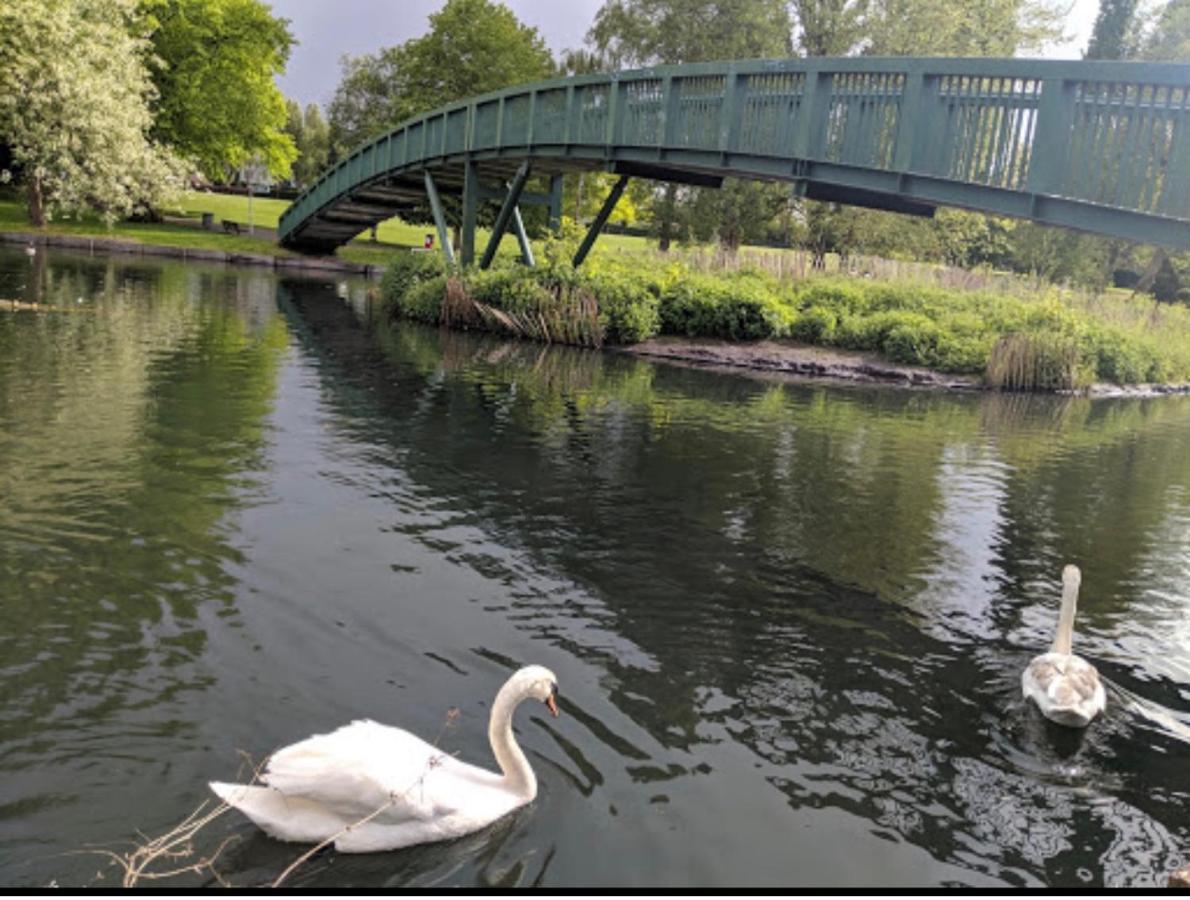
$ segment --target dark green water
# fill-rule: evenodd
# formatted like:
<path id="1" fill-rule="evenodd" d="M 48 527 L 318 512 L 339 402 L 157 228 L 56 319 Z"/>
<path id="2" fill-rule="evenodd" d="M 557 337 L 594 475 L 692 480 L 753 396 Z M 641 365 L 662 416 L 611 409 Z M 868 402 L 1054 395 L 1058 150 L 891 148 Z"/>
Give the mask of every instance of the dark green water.
<path id="1" fill-rule="evenodd" d="M 789 383 L 371 322 L 361 284 L 275 279 L 272 273 L 0 251 L 0 300 L 40 300 L 41 309 L 0 312 L 0 885 L 110 885 L 117 874 L 102 858 L 67 852 L 167 830 L 206 797 L 206 780 L 234 777 L 242 759 L 365 715 L 408 728 L 473 762 L 490 766 L 485 717 L 493 693 L 517 665 L 542 662 L 560 676 L 563 717 L 522 707 L 516 729 L 542 784 L 535 804 L 464 841 L 363 857 L 320 854 L 292 878 L 291 885 L 1153 885 L 1190 855 L 1190 399 L 1112 401 L 930 393 Z M 1019 701 L 1019 671 L 1052 638 L 1061 565 L 1071 560 L 1084 569 L 1076 648 L 1098 666 L 1109 685 L 1109 710 L 1082 735 L 1048 725 Z M 206 851 L 234 834 L 217 867 L 233 885 L 265 883 L 299 854 L 230 814 L 203 831 Z"/>

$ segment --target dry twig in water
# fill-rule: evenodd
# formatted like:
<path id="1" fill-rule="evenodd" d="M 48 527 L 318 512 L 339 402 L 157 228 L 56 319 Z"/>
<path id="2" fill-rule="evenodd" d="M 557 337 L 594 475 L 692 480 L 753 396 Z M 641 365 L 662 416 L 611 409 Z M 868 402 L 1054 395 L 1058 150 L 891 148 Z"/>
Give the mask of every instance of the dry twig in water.
<path id="1" fill-rule="evenodd" d="M 190 860 L 195 854 L 194 838 L 200 831 L 232 807 L 222 802 L 209 809 L 210 801 L 204 800 L 178 825 L 159 837 L 151 838 L 141 834 L 144 843 L 138 845 L 130 852 L 122 853 L 102 848 L 90 848 L 74 852 L 104 855 L 123 869 L 122 887 L 135 887 L 140 880 L 159 880 L 190 873 L 200 874 L 207 870 L 223 887 L 230 886 L 215 868 L 215 863 L 225 848 L 237 838 L 233 835 L 224 839 L 212 853 L 195 861 L 180 864 L 182 860 Z M 253 766 L 253 775 L 250 783 L 256 783 L 268 757 L 258 765 Z M 154 864 L 164 860 L 172 862 L 174 866 L 163 871 L 150 869 Z M 250 766 L 252 761 L 247 754 L 240 751 Z"/>

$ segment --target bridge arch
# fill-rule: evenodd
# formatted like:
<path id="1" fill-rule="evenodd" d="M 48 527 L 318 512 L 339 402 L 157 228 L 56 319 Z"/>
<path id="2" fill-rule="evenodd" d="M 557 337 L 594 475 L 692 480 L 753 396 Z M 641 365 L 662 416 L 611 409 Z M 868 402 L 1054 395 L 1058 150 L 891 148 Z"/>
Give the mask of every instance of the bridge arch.
<path id="1" fill-rule="evenodd" d="M 476 211 L 481 200 L 503 201 L 488 251 L 494 250 L 506 226 L 516 228 L 527 263 L 533 256 L 520 222 L 520 203 L 545 203 L 559 215 L 562 173 L 585 169 L 621 175 L 576 261 L 590 248 L 628 177 L 639 177 L 716 187 L 728 176 L 791 182 L 803 196 L 927 216 L 942 204 L 1190 250 L 1190 64 L 998 59 L 848 57 L 738 61 L 659 67 L 522 85 L 468 99 L 408 120 L 331 167 L 283 213 L 278 229 L 282 245 L 304 252 L 328 252 L 375 224 L 430 201 L 447 254 L 452 254 L 439 196 L 449 194 L 462 197 L 461 259 L 474 261 Z M 530 175 L 549 176 L 549 192 L 524 192 Z"/>

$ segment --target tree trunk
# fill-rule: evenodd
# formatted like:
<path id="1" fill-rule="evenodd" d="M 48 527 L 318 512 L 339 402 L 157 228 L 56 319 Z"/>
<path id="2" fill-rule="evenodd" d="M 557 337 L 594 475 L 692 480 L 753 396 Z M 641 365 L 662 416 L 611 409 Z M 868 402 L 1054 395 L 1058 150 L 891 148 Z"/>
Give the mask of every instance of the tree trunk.
<path id="1" fill-rule="evenodd" d="M 44 227 L 46 223 L 41 181 L 37 176 L 31 174 L 27 187 L 27 198 L 28 214 L 31 224 L 38 227 Z"/>
<path id="2" fill-rule="evenodd" d="M 1149 293 L 1167 257 L 1164 247 L 1159 247 L 1155 250 L 1151 260 L 1141 278 L 1137 283 L 1131 296 L 1133 298 L 1142 293 Z"/>
<path id="3" fill-rule="evenodd" d="M 676 201 L 676 186 L 672 183 L 667 183 L 665 189 L 665 198 L 663 203 L 659 234 L 659 252 L 668 252 L 670 246 Z"/>

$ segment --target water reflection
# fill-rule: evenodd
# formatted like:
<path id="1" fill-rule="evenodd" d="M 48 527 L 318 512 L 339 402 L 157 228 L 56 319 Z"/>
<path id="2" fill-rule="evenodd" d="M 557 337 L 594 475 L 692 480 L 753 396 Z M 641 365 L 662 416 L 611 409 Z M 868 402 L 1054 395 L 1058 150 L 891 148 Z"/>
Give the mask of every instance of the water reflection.
<path id="1" fill-rule="evenodd" d="M 0 269 L 0 298 L 16 293 L 39 308 L 0 313 L 0 455 L 0 606 L 8 625 L 0 634 L 0 676 L 6 688 L 0 730 L 4 772 L 2 834 L 22 834 L 31 811 L 88 802 L 89 790 L 122 781 L 118 771 L 159 764 L 154 742 L 190 732 L 187 695 L 211 683 L 192 666 L 208 644 L 203 612 L 229 608 L 234 594 L 224 565 L 240 553 L 220 521 L 251 489 L 244 476 L 259 462 L 263 423 L 286 334 L 272 314 L 270 282 L 223 275 L 196 276 L 180 268 L 72 258 L 51 266 L 40 252 L 28 270 Z"/>

